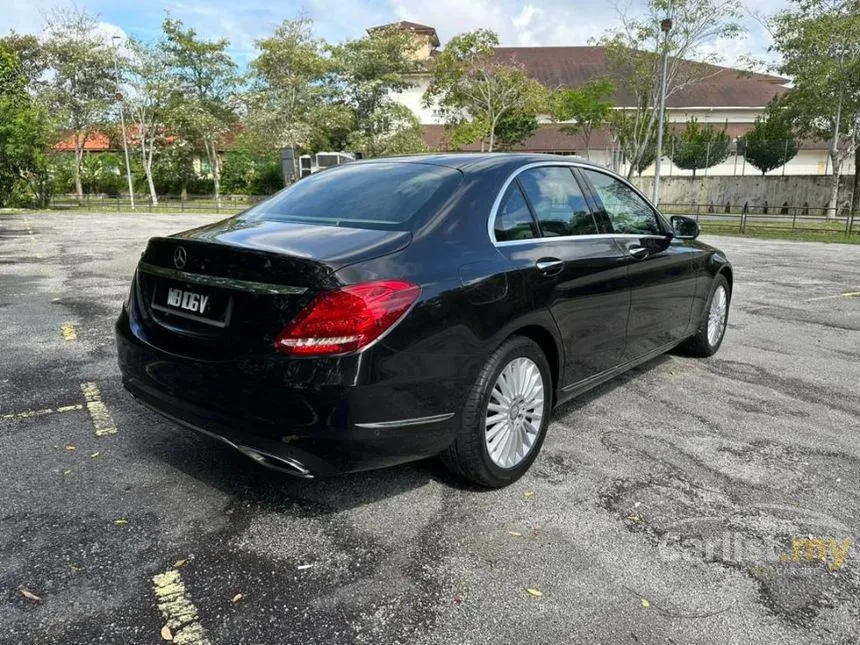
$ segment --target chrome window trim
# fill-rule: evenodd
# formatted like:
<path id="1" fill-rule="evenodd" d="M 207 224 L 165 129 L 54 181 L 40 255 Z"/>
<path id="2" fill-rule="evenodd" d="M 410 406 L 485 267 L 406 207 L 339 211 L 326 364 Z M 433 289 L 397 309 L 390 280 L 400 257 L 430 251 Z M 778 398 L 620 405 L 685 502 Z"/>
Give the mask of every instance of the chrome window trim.
<path id="1" fill-rule="evenodd" d="M 658 221 L 663 225 L 662 218 L 659 212 L 643 194 L 634 186 L 621 177 L 605 169 L 588 164 L 564 161 L 543 161 L 526 164 L 514 170 L 505 181 L 495 199 L 487 223 L 487 230 L 490 241 L 496 247 L 569 240 L 608 239 L 636 239 L 649 238 L 666 239 L 667 235 L 647 234 L 642 235 L 613 233 L 609 234 L 594 234 L 529 238 L 521 240 L 496 241 L 494 226 L 496 217 L 502 201 L 509 187 L 520 173 L 536 167 L 559 166 L 599 172 L 620 181 L 642 199 L 654 211 Z"/>

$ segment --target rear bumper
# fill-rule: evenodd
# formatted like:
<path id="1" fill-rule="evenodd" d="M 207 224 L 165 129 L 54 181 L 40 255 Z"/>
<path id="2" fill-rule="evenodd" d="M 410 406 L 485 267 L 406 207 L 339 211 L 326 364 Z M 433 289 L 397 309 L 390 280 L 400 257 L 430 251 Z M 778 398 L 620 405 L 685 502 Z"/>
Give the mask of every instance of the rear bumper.
<path id="1" fill-rule="evenodd" d="M 288 357 L 262 357 L 213 362 L 175 356 L 148 345 L 134 334 L 124 312 L 116 324 L 118 360 L 125 388 L 140 402 L 179 424 L 219 439 L 263 465 L 304 477 L 323 476 L 389 466 L 438 454 L 450 444 L 458 430 L 463 397 L 469 388 L 455 380 L 427 380 L 418 369 L 412 381 L 399 377 L 367 383 L 368 379 L 334 380 L 328 375 L 318 384 L 309 381 L 306 366 L 298 370 L 303 376 L 297 381 L 295 360 Z"/>

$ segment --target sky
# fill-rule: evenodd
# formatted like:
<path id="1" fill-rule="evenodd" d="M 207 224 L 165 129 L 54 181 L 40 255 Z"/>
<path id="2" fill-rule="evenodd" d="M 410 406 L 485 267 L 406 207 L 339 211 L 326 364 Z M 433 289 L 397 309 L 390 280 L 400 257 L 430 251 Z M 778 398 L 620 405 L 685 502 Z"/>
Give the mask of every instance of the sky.
<path id="1" fill-rule="evenodd" d="M 584 45 L 618 23 L 619 6 L 612 0 L 421 0 L 280 0 L 180 0 L 173 2 L 161 0 L 75 0 L 76 5 L 97 16 L 108 34 L 119 33 L 149 39 L 157 36 L 166 10 L 208 38 L 225 37 L 231 41 L 231 53 L 242 66 L 254 57 L 254 41 L 270 34 L 282 20 L 304 14 L 313 18 L 317 35 L 331 41 L 362 37 L 367 27 L 403 20 L 408 20 L 435 27 L 443 43 L 453 35 L 480 27 L 490 28 L 498 33 L 504 46 Z M 764 57 L 770 42 L 767 32 L 752 15 L 769 15 L 785 7 L 788 0 L 744 0 L 746 16 L 743 22 L 749 33 L 746 38 L 714 43 L 710 46 L 723 57 L 725 64 L 734 65 L 746 54 Z M 46 13 L 69 0 L 0 0 L 0 34 L 12 30 L 40 34 Z M 644 0 L 619 0 L 634 13 Z"/>

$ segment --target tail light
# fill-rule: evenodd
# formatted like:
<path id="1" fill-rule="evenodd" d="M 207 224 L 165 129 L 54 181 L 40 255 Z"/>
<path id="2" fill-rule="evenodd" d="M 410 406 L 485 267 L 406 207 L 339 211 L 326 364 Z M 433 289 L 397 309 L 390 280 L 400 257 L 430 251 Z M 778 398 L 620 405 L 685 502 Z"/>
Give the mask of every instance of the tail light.
<path id="1" fill-rule="evenodd" d="M 318 295 L 276 338 L 274 345 L 278 351 L 298 356 L 329 355 L 355 351 L 369 344 L 395 325 L 413 304 L 420 294 L 420 287 L 409 282 L 397 280 L 385 280 L 352 285 Z"/>

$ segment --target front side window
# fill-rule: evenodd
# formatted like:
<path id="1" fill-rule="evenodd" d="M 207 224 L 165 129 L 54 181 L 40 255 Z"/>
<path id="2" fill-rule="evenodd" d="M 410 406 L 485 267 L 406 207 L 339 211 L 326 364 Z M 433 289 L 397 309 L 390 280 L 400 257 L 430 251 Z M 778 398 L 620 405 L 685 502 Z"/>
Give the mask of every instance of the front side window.
<path id="1" fill-rule="evenodd" d="M 538 236 L 534 220 L 518 184 L 514 181 L 509 187 L 502 201 L 496 217 L 494 227 L 497 242 L 530 239 Z"/>
<path id="2" fill-rule="evenodd" d="M 517 177 L 538 221 L 541 233 L 544 237 L 567 236 L 594 234 L 598 232 L 587 202 L 574 176 L 569 167 L 549 166 L 533 168 L 523 171 Z"/>
<path id="3" fill-rule="evenodd" d="M 591 182 L 613 227 L 613 232 L 621 234 L 650 235 L 660 235 L 662 232 L 655 212 L 645 201 L 628 186 L 614 177 L 600 172 L 588 169 L 581 169 Z"/>

